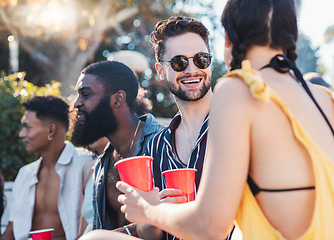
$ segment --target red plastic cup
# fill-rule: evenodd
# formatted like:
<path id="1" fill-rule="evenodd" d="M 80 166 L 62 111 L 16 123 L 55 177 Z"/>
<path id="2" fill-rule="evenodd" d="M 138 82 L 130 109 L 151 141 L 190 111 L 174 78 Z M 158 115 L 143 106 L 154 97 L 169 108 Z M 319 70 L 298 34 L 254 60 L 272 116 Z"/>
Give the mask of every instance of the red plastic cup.
<path id="1" fill-rule="evenodd" d="M 195 193 L 195 173 L 198 171 L 195 169 L 183 168 L 181 169 L 176 169 L 164 171 L 162 174 L 164 175 L 167 187 L 168 188 L 180 189 L 183 193 L 179 196 L 184 196 L 187 198 L 187 202 L 192 201 L 194 200 L 195 196 L 194 191 Z"/>
<path id="2" fill-rule="evenodd" d="M 30 232 L 30 234 L 33 240 L 52 240 L 53 238 L 53 233 L 54 229 L 52 228 L 48 229 L 45 229 L 33 231 Z"/>
<path id="3" fill-rule="evenodd" d="M 127 183 L 132 186 L 140 189 L 147 192 L 153 190 L 152 172 L 151 163 L 153 160 L 153 158 L 149 156 L 136 156 L 117 161 L 114 165 L 118 170 L 121 180 Z"/>

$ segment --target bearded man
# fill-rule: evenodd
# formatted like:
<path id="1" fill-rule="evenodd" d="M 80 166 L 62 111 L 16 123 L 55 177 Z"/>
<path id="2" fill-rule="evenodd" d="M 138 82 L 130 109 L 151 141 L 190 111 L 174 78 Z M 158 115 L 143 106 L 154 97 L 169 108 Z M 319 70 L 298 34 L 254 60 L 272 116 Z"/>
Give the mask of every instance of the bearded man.
<path id="1" fill-rule="evenodd" d="M 149 114 L 138 117 L 136 113 L 136 101 L 139 85 L 136 77 L 132 70 L 122 63 L 115 61 L 100 61 L 92 64 L 83 69 L 76 84 L 77 96 L 74 106 L 77 110 L 77 121 L 74 127 L 72 138 L 73 143 L 77 145 L 86 146 L 93 143 L 102 137 L 107 137 L 109 142 L 104 152 L 97 161 L 93 176 L 93 199 L 94 215 L 93 228 L 113 230 L 119 227 L 120 231 L 126 233 L 125 228 L 120 228 L 128 223 L 120 210 L 120 205 L 117 200 L 117 196 L 121 193 L 116 189 L 115 185 L 119 178 L 117 170 L 114 167 L 114 163 L 119 160 L 132 156 L 143 155 L 148 141 L 158 132 L 165 128 L 157 122 L 153 115 Z M 128 228 L 136 235 L 137 227 L 132 225 Z"/>

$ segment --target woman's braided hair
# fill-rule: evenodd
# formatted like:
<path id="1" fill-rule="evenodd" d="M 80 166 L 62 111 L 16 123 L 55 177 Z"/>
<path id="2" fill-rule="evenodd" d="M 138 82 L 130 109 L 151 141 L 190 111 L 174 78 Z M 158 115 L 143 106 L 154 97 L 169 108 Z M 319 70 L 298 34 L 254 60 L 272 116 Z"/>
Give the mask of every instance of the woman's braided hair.
<path id="1" fill-rule="evenodd" d="M 297 58 L 296 49 L 296 44 L 298 33 L 295 6 L 293 0 L 229 0 L 226 5 L 223 13 L 221 19 L 222 24 L 227 34 L 230 41 L 233 45 L 232 50 L 231 70 L 241 68 L 241 63 L 245 58 L 246 53 L 253 45 L 264 46 L 268 46 L 274 49 L 282 49 L 284 53 L 293 64 Z"/>

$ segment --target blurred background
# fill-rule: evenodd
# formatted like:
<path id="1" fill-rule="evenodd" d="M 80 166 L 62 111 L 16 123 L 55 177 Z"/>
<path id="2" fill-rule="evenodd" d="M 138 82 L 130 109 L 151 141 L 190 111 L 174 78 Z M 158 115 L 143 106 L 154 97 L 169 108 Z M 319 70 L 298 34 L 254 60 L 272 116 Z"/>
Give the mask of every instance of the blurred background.
<path id="1" fill-rule="evenodd" d="M 177 111 L 174 100 L 163 82 L 159 80 L 155 73 L 154 66 L 155 62 L 154 53 L 149 36 L 157 22 L 172 15 L 186 15 L 194 17 L 204 22 L 211 32 L 211 50 L 213 57 L 213 87 L 218 78 L 226 72 L 226 67 L 223 60 L 223 31 L 220 21 L 220 16 L 224 7 L 226 0 L 65 0 L 0 0 L 0 170 L 7 180 L 14 180 L 18 168 L 36 158 L 36 156 L 28 156 L 18 137 L 23 110 L 20 103 L 30 97 L 36 95 L 51 94 L 64 96 L 70 104 L 74 96 L 74 87 L 81 70 L 90 63 L 107 59 L 120 61 L 129 65 L 136 73 L 145 95 L 152 103 L 152 112 L 156 117 L 171 118 Z M 303 73 L 310 72 L 317 72 L 323 75 L 328 83 L 334 83 L 334 15 L 330 11 L 334 9 L 333 2 L 326 0 L 296 0 L 300 30 L 300 34 L 297 47 L 298 59 L 297 64 Z"/>

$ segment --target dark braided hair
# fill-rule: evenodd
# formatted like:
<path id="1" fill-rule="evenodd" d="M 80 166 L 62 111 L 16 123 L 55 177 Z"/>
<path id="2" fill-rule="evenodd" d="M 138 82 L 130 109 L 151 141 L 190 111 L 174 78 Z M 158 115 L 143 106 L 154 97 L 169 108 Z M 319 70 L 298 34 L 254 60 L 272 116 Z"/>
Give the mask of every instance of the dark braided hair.
<path id="1" fill-rule="evenodd" d="M 245 58 L 246 53 L 252 45 L 264 46 L 268 46 L 274 49 L 282 49 L 284 53 L 293 64 L 297 58 L 296 49 L 296 44 L 298 33 L 295 6 L 293 0 L 228 0 L 222 15 L 221 21 L 230 41 L 233 45 L 232 50 L 231 70 L 241 68 L 241 63 Z"/>
<path id="2" fill-rule="evenodd" d="M 165 44 L 166 40 L 170 37 L 178 36 L 189 32 L 198 34 L 203 40 L 206 44 L 209 51 L 210 50 L 209 45 L 209 41 L 208 37 L 209 33 L 208 29 L 203 25 L 203 23 L 195 19 L 189 17 L 179 16 L 173 16 L 167 19 L 159 21 L 155 26 L 155 30 L 151 33 L 150 38 L 154 46 L 155 52 L 156 61 L 158 62 L 162 59 L 165 52 Z"/>

